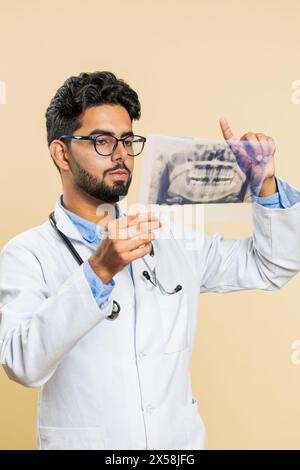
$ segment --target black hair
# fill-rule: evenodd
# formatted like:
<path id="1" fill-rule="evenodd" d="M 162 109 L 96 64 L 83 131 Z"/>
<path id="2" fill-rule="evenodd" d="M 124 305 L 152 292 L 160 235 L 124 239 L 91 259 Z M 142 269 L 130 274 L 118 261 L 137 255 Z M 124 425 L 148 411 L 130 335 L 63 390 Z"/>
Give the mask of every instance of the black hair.
<path id="1" fill-rule="evenodd" d="M 139 120 L 141 113 L 141 107 L 137 93 L 123 80 L 116 77 L 113 73 L 106 71 L 101 72 L 85 73 L 68 78 L 58 90 L 52 99 L 46 113 L 46 122 L 48 146 L 55 139 L 59 139 L 60 136 L 73 134 L 75 130 L 81 127 L 81 121 L 82 113 L 90 107 L 105 104 L 118 104 L 124 107 L 132 120 Z"/>

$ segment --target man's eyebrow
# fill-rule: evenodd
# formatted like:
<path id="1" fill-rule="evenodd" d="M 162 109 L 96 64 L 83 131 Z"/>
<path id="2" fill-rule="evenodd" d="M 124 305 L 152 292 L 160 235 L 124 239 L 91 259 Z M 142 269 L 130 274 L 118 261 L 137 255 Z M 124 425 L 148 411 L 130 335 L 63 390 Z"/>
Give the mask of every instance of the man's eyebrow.
<path id="1" fill-rule="evenodd" d="M 115 133 L 107 130 L 101 129 L 95 129 L 88 134 L 90 135 L 94 135 L 98 134 L 109 135 L 115 136 Z M 132 135 L 134 135 L 132 131 L 130 130 L 121 134 L 121 137 Z"/>

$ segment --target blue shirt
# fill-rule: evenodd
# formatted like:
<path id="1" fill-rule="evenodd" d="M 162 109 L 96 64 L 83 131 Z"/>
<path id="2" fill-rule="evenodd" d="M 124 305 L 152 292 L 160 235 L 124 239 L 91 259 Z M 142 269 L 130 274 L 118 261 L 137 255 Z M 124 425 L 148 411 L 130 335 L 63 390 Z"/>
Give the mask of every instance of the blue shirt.
<path id="1" fill-rule="evenodd" d="M 253 201 L 267 208 L 279 208 L 283 209 L 291 207 L 298 202 L 300 202 L 300 192 L 293 188 L 285 182 L 277 178 L 278 192 L 270 196 L 264 197 L 252 196 Z M 63 207 L 61 203 L 62 195 L 59 201 L 61 207 L 69 217 L 77 228 L 85 240 L 92 246 L 96 248 L 101 240 L 103 235 L 104 229 L 100 226 L 81 217 Z M 106 302 L 116 282 L 112 279 L 107 285 L 103 283 L 93 270 L 88 260 L 83 263 L 84 272 L 94 297 L 99 306 Z M 132 268 L 131 264 L 127 266 L 133 281 Z M 119 217 L 118 207 L 116 204 L 117 213 L 117 217 Z"/>

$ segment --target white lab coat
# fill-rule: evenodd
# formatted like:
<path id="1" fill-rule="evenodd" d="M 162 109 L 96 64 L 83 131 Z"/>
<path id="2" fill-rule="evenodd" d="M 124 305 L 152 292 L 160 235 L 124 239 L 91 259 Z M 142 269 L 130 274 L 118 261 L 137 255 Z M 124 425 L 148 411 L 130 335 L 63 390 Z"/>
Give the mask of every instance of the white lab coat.
<path id="1" fill-rule="evenodd" d="M 170 296 L 164 295 L 143 278 L 142 273 L 146 268 L 141 258 L 133 263 L 134 287 L 128 269 L 124 269 L 113 277 L 116 283 L 108 302 L 101 308 L 96 304 L 82 267 L 78 265 L 48 221 L 13 238 L 3 248 L 0 259 L 0 303 L 1 309 L 0 358 L 7 375 L 13 380 L 29 387 L 40 387 L 38 418 L 38 449 L 202 449 L 204 445 L 204 426 L 198 411 L 197 401 L 192 394 L 189 367 L 196 327 L 199 293 L 207 291 L 226 292 L 234 290 L 256 288 L 270 290 L 282 287 L 300 268 L 300 203 L 288 209 L 269 209 L 253 204 L 254 237 L 233 241 L 225 241 L 221 235 L 205 236 L 203 247 L 192 251 L 183 240 L 173 238 L 154 241 L 155 257 L 145 257 L 152 268 L 156 265 L 158 276 L 165 288 L 171 290 L 179 283 L 183 286 L 182 291 Z M 83 238 L 66 214 L 57 203 L 55 212 L 58 228 L 68 236 L 83 259 L 87 259 L 93 250 Z M 119 316 L 114 320 L 105 319 L 111 312 L 113 298 L 122 306 Z"/>

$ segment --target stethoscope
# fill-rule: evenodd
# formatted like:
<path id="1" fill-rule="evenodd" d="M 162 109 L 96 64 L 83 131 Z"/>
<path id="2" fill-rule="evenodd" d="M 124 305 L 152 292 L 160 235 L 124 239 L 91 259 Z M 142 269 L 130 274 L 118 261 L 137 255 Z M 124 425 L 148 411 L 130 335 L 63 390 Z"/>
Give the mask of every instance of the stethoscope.
<path id="1" fill-rule="evenodd" d="M 171 295 L 178 292 L 183 289 L 181 285 L 177 285 L 172 291 L 167 291 L 162 285 L 156 276 L 156 272 L 155 268 L 152 270 L 146 260 L 142 258 L 148 270 L 148 271 L 144 270 L 142 274 L 147 281 L 151 282 L 152 285 L 159 288 L 162 294 L 167 295 Z M 56 231 L 62 239 L 69 250 L 79 265 L 83 264 L 83 260 L 67 236 L 63 232 L 58 229 L 55 218 L 54 213 L 55 212 L 51 212 L 49 216 L 49 220 L 51 224 Z M 117 301 L 113 300 L 112 314 L 106 317 L 107 318 L 112 320 L 118 317 L 121 308 Z M 154 257 L 154 249 L 152 244 L 150 255 Z"/>

